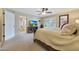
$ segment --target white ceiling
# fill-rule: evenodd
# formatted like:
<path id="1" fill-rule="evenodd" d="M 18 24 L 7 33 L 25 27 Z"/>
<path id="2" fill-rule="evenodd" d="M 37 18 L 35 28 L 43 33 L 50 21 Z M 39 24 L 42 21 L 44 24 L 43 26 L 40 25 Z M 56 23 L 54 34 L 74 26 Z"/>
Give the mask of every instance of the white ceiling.
<path id="1" fill-rule="evenodd" d="M 39 16 L 40 12 L 35 12 L 37 11 L 41 11 L 41 8 L 9 8 L 9 9 L 14 11 L 19 12 L 26 14 L 31 15 L 38 17 L 43 17 L 52 15 L 62 12 L 70 11 L 71 10 L 75 10 L 71 8 L 48 8 L 48 11 L 51 11 L 52 13 L 44 15 L 40 15 Z"/>

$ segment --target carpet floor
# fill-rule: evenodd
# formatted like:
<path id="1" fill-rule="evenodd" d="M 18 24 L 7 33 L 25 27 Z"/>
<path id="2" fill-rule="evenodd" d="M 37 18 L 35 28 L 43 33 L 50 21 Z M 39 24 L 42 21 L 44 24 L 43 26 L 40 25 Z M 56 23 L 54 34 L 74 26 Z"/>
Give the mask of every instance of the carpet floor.
<path id="1" fill-rule="evenodd" d="M 34 38 L 34 34 L 32 33 L 21 33 L 12 38 L 8 40 L 6 40 L 2 48 L 3 50 L 8 51 L 45 51 L 45 49 L 41 46 L 36 43 L 34 43 L 33 38 Z"/>

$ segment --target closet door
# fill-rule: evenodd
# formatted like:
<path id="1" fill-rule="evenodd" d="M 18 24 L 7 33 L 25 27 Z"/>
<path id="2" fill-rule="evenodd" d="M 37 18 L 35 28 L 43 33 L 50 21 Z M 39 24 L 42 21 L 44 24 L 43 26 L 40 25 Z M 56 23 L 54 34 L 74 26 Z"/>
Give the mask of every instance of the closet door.
<path id="1" fill-rule="evenodd" d="M 15 26 L 14 28 L 15 24 L 15 16 L 13 12 L 6 10 L 5 11 L 5 40 L 6 40 L 10 39 L 15 36 Z"/>

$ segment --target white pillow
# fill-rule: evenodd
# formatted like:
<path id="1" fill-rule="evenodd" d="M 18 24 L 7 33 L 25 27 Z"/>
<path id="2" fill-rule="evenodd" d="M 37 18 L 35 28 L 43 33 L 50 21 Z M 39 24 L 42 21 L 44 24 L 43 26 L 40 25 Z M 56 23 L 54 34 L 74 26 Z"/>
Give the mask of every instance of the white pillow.
<path id="1" fill-rule="evenodd" d="M 67 24 L 65 25 L 64 25 L 61 31 L 61 34 L 66 35 L 72 35 L 77 29 L 75 25 L 76 24 Z"/>

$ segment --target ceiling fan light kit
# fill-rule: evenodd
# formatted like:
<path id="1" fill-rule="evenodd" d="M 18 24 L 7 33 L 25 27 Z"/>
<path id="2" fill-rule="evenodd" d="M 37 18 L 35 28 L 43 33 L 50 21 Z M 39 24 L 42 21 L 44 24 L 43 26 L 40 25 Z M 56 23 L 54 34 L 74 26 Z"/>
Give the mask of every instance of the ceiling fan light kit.
<path id="1" fill-rule="evenodd" d="M 38 15 L 46 15 L 47 13 L 51 13 L 53 12 L 49 12 L 48 9 L 49 8 L 41 8 L 41 11 L 36 11 L 38 12 L 42 12 Z"/>
<path id="2" fill-rule="evenodd" d="M 46 14 L 46 11 L 45 11 L 40 14 L 44 15 Z"/>

